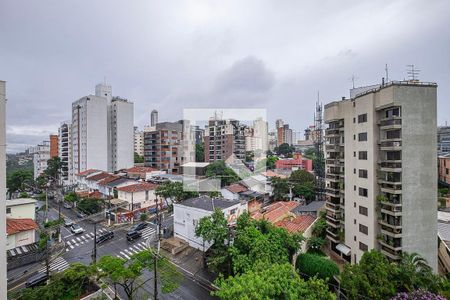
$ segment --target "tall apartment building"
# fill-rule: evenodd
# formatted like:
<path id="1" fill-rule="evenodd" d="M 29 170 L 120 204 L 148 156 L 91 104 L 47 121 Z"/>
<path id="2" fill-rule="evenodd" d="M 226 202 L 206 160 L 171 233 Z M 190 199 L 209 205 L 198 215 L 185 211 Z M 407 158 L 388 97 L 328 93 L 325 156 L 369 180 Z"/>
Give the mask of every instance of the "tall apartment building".
<path id="1" fill-rule="evenodd" d="M 144 156 L 144 132 L 142 131 L 137 130 L 137 128 L 135 128 L 134 135 L 134 152 L 138 154 L 140 156 Z"/>
<path id="2" fill-rule="evenodd" d="M 7 299 L 7 269 L 6 246 L 7 242 L 6 237 L 6 176 L 6 124 L 5 120 L 6 100 L 6 82 L 0 80 L 0 218 L 3 222 L 0 222 L 0 239 L 0 299 Z"/>
<path id="3" fill-rule="evenodd" d="M 169 173 L 178 173 L 181 162 L 180 147 L 180 140 L 182 136 L 183 125 L 179 122 L 165 122 L 156 124 L 156 130 L 144 132 L 144 162 L 145 166 L 167 171 Z"/>
<path id="4" fill-rule="evenodd" d="M 50 158 L 58 157 L 59 153 L 59 148 L 58 135 L 50 135 L 49 140 L 50 138 Z"/>
<path id="5" fill-rule="evenodd" d="M 151 120 L 150 125 L 151 127 L 155 127 L 158 122 L 158 111 L 156 110 L 152 110 L 151 113 L 150 118 L 150 122 Z"/>
<path id="6" fill-rule="evenodd" d="M 205 130 L 205 134 L 204 138 L 205 142 L 205 162 L 213 162 L 217 160 L 226 160 L 233 155 L 238 159 L 245 160 L 245 132 L 246 126 L 242 124 L 237 120 L 222 120 L 214 118 L 211 118 Z"/>
<path id="7" fill-rule="evenodd" d="M 73 184 L 73 173 L 70 167 L 72 163 L 72 143 L 71 136 L 72 130 L 70 121 L 62 122 L 58 130 L 59 152 L 59 156 L 61 160 L 62 166 L 62 170 L 61 174 L 64 185 L 69 185 Z"/>
<path id="8" fill-rule="evenodd" d="M 134 108 L 133 103 L 125 99 L 118 97 L 113 97 L 111 86 L 104 84 L 100 84 L 95 87 L 95 95 L 86 96 L 72 103 L 72 131 L 71 135 L 72 143 L 72 165 L 71 169 L 74 174 L 90 169 L 97 169 L 111 172 L 131 167 L 134 163 L 133 155 L 134 145 L 133 123 L 134 121 Z"/>
<path id="9" fill-rule="evenodd" d="M 436 197 L 437 193 L 436 124 L 436 84 L 402 81 L 379 85 L 367 90 L 359 89 L 357 94 L 353 91 L 351 98 L 326 104 L 324 112 L 324 120 L 329 125 L 325 132 L 327 217 L 327 235 L 331 249 L 352 263 L 358 262 L 365 251 L 375 248 L 379 250 L 391 260 L 398 260 L 402 252 L 416 252 L 425 258 L 433 269 L 437 271 L 437 249 L 436 245 L 437 227 L 437 210 Z"/>
<path id="10" fill-rule="evenodd" d="M 285 124 L 277 128 L 277 140 L 278 146 L 284 143 L 291 145 L 293 144 L 293 134 L 292 129 L 290 129 L 288 124 Z"/>
<path id="11" fill-rule="evenodd" d="M 47 161 L 51 158 L 50 155 L 50 141 L 43 141 L 42 143 L 37 145 L 38 146 L 33 147 L 33 159 L 34 175 L 34 179 L 38 178 L 47 168 Z"/>
<path id="12" fill-rule="evenodd" d="M 109 143 L 110 149 L 110 162 L 108 170 L 111 171 L 116 171 L 130 168 L 134 166 L 134 104 L 125 99 L 118 97 L 113 97 L 109 106 L 108 107 L 110 115 L 110 123 L 109 123 L 111 142 Z"/>
<path id="13" fill-rule="evenodd" d="M 72 160 L 72 171 L 74 175 L 89 169 L 108 170 L 108 141 L 107 98 L 103 97 L 90 95 L 82 98 L 72 103 L 72 151 L 73 155 Z"/>
<path id="14" fill-rule="evenodd" d="M 450 153 L 450 126 L 439 126 L 437 130 L 438 147 L 438 151 L 441 155 L 442 154 Z"/>
<path id="15" fill-rule="evenodd" d="M 284 123 L 282 119 L 277 119 L 275 122 L 275 129 L 277 129 L 281 127 L 283 127 Z"/>
<path id="16" fill-rule="evenodd" d="M 249 127 L 246 132 L 245 141 L 245 151 L 252 151 L 256 153 L 263 154 L 265 155 L 268 149 L 268 123 L 261 118 L 257 118 L 259 119 L 254 120 L 252 127 Z"/>

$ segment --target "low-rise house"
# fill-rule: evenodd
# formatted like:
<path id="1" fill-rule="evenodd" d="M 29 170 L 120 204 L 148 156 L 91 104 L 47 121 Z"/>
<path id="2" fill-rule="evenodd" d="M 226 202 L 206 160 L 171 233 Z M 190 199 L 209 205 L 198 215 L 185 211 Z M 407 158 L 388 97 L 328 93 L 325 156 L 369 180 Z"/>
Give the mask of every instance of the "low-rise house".
<path id="1" fill-rule="evenodd" d="M 305 239 L 312 237 L 312 230 L 313 226 L 317 219 L 317 218 L 311 215 L 305 214 L 306 215 L 289 216 L 273 224 L 276 226 L 285 229 L 291 233 L 301 233 Z M 307 248 L 307 244 L 302 242 L 301 251 L 306 253 Z"/>
<path id="2" fill-rule="evenodd" d="M 206 174 L 206 170 L 210 163 L 208 162 L 189 162 L 182 165 L 181 164 L 180 172 L 183 176 L 200 177 L 205 176 Z"/>
<path id="3" fill-rule="evenodd" d="M 102 191 L 101 192 L 109 197 L 117 198 L 118 194 L 117 189 L 125 186 L 132 185 L 137 183 L 137 181 L 122 177 L 117 178 L 117 179 L 103 183 L 99 183 L 99 191 Z"/>
<path id="4" fill-rule="evenodd" d="M 305 214 L 311 215 L 316 217 L 318 216 L 320 212 L 325 211 L 325 205 L 326 201 L 313 201 L 306 205 L 300 205 L 293 209 L 292 212 L 297 215 L 307 215 Z"/>
<path id="5" fill-rule="evenodd" d="M 6 200 L 6 217 L 13 219 L 30 219 L 35 220 L 36 210 L 36 206 L 37 200 L 29 198 L 17 198 L 19 199 Z"/>
<path id="6" fill-rule="evenodd" d="M 294 201 L 278 201 L 267 206 L 262 208 L 262 209 L 251 214 L 251 217 L 257 220 L 263 219 L 273 224 L 291 215 L 292 216 L 294 215 L 291 211 L 299 205 L 299 203 Z"/>
<path id="7" fill-rule="evenodd" d="M 153 176 L 162 174 L 166 174 L 166 171 L 162 171 L 154 168 L 142 166 L 134 166 L 134 167 L 127 169 L 126 168 L 127 177 L 133 179 L 141 179 L 145 181 L 148 180 Z"/>
<path id="8" fill-rule="evenodd" d="M 204 243 L 202 238 L 196 236 L 195 233 L 196 226 L 201 218 L 211 215 L 216 208 L 221 209 L 229 223 L 230 224 L 234 224 L 239 216 L 247 210 L 246 204 L 235 200 L 228 200 L 221 198 L 213 198 L 206 196 L 200 196 L 200 197 L 188 199 L 180 203 L 174 203 L 174 236 L 187 242 L 191 247 L 205 251 L 211 246 L 206 242 Z"/>
<path id="9" fill-rule="evenodd" d="M 450 153 L 444 153 L 446 154 L 439 155 L 438 158 L 438 179 L 441 184 L 446 186 L 450 186 Z"/>
<path id="10" fill-rule="evenodd" d="M 75 182 L 77 185 L 79 190 L 83 190 L 88 188 L 87 185 L 86 178 L 89 176 L 96 174 L 103 172 L 102 171 L 94 169 L 89 169 L 82 172 L 75 174 Z"/>
<path id="11" fill-rule="evenodd" d="M 438 222 L 438 269 L 440 274 L 446 274 L 450 273 L 450 223 L 444 222 Z"/>
<path id="12" fill-rule="evenodd" d="M 113 195 L 112 190 L 109 189 L 107 185 L 109 183 L 119 179 L 120 177 L 116 175 L 112 175 L 108 177 L 101 180 L 97 183 L 98 185 L 98 191 L 103 194 L 105 198 L 113 197 Z"/>
<path id="13" fill-rule="evenodd" d="M 144 182 L 137 183 L 117 188 L 118 194 L 118 199 L 123 201 L 127 201 L 129 204 L 129 209 L 130 211 L 142 208 L 153 206 L 155 202 L 156 196 L 155 191 L 158 185 L 156 184 Z"/>
<path id="14" fill-rule="evenodd" d="M 248 212 L 250 214 L 261 209 L 264 201 L 264 195 L 254 191 L 249 190 L 242 192 L 239 194 L 240 198 L 239 198 L 241 202 L 243 201 L 247 202 Z"/>
<path id="15" fill-rule="evenodd" d="M 240 193 L 248 191 L 248 188 L 243 184 L 239 183 L 235 183 L 221 189 L 221 194 L 223 198 L 230 200 L 239 200 L 240 198 Z"/>
<path id="16" fill-rule="evenodd" d="M 270 179 L 269 179 L 265 176 L 261 174 L 256 174 L 243 179 L 242 180 L 241 182 L 250 190 L 258 192 L 262 194 L 269 194 L 269 196 L 272 192 L 272 188 L 270 183 Z"/>
<path id="17" fill-rule="evenodd" d="M 303 158 L 301 154 L 297 153 L 293 155 L 293 158 L 280 159 L 275 162 L 275 168 L 277 169 L 284 170 L 282 169 L 294 171 L 301 169 L 311 172 L 312 172 L 313 168 L 313 164 L 312 160 Z"/>
<path id="18" fill-rule="evenodd" d="M 105 172 L 100 172 L 88 176 L 85 178 L 86 186 L 89 191 L 92 191 L 99 190 L 99 182 L 104 179 L 112 176 L 112 174 Z"/>
<path id="19" fill-rule="evenodd" d="M 15 248 L 24 246 L 29 245 L 35 243 L 36 231 L 38 226 L 34 220 L 30 218 L 24 218 L 18 219 L 8 218 L 6 219 L 7 231 L 7 241 L 6 250 L 10 250 Z"/>

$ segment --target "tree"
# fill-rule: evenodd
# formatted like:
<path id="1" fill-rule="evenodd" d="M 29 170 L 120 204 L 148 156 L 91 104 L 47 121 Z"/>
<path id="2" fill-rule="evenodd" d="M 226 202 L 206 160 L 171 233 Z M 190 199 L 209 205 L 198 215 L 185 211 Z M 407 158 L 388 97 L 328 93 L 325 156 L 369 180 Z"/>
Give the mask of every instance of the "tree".
<path id="1" fill-rule="evenodd" d="M 129 300 L 134 299 L 138 292 L 149 280 L 154 280 L 151 278 L 145 280 L 141 277 L 145 269 L 152 271 L 153 267 L 154 256 L 158 254 L 151 250 L 145 250 L 131 256 L 129 261 L 113 256 L 102 256 L 95 267 L 98 272 L 98 278 L 107 278 L 112 284 L 116 294 L 117 292 L 117 286 L 121 286 L 126 294 Z M 169 262 L 166 258 L 158 256 L 157 259 L 157 272 L 158 280 L 161 284 L 160 286 L 162 293 L 169 293 L 175 290 L 179 285 L 183 277 L 176 269 L 174 265 Z"/>
<path id="2" fill-rule="evenodd" d="M 210 254 L 208 258 L 208 265 L 211 270 L 215 272 L 224 272 L 229 262 L 229 257 L 225 243 L 229 232 L 228 223 L 222 211 L 217 208 L 210 216 L 206 216 L 200 219 L 195 231 L 196 236 L 201 237 L 204 242 L 211 243 Z"/>
<path id="3" fill-rule="evenodd" d="M 326 230 L 328 226 L 326 222 L 326 213 L 324 212 L 320 212 L 318 220 L 314 223 L 312 230 L 312 235 L 316 237 L 326 238 Z"/>
<path id="4" fill-rule="evenodd" d="M 230 168 L 226 166 L 224 161 L 220 160 L 218 160 L 208 165 L 207 169 L 206 170 L 206 177 L 213 178 L 217 178 L 221 180 L 221 184 L 222 186 L 226 186 L 239 181 L 240 179 L 238 175 Z"/>
<path id="5" fill-rule="evenodd" d="M 325 257 L 320 256 L 313 254 L 307 253 L 303 253 L 298 256 L 296 263 L 296 267 L 301 276 L 306 276 L 306 278 L 317 276 L 318 278 L 326 280 L 333 280 L 334 276 L 339 274 L 339 269 L 337 265 L 331 260 Z"/>
<path id="6" fill-rule="evenodd" d="M 277 177 L 273 177 L 272 179 L 273 197 L 276 200 L 282 200 L 287 199 L 287 196 L 289 192 L 289 183 L 287 179 L 285 179 Z"/>
<path id="7" fill-rule="evenodd" d="M 277 147 L 276 146 L 275 152 L 279 155 L 287 156 L 291 155 L 294 152 L 295 148 L 286 143 L 284 143 Z"/>
<path id="8" fill-rule="evenodd" d="M 80 201 L 77 204 L 78 209 L 88 214 L 94 214 L 100 212 L 102 208 L 103 202 L 103 200 L 99 199 L 84 199 Z"/>
<path id="9" fill-rule="evenodd" d="M 290 176 L 289 180 L 292 181 L 293 181 L 299 184 L 306 183 L 313 183 L 315 182 L 315 178 L 313 174 L 305 170 L 301 169 L 295 171 L 293 171 Z"/>
<path id="10" fill-rule="evenodd" d="M 315 187 L 313 182 L 304 182 L 306 183 L 302 183 L 294 184 L 292 191 L 295 196 L 301 196 L 305 198 L 306 200 L 310 201 L 314 200 L 315 196 Z"/>
<path id="11" fill-rule="evenodd" d="M 254 161 L 255 154 L 254 151 L 246 151 L 245 154 L 245 160 L 246 162 L 250 162 Z"/>
<path id="12" fill-rule="evenodd" d="M 321 248 L 325 245 L 326 241 L 325 238 L 313 236 L 309 238 L 308 237 L 307 243 L 308 251 L 314 253 L 322 253 Z"/>
<path id="13" fill-rule="evenodd" d="M 198 196 L 198 193 L 194 191 L 189 191 L 184 189 L 184 187 L 183 183 L 179 182 L 175 182 L 167 181 L 169 182 L 165 182 L 157 187 L 155 193 L 158 196 L 164 198 L 164 199 L 169 198 L 175 201 L 176 202 L 180 202 L 180 201 Z"/>
<path id="14" fill-rule="evenodd" d="M 391 300 L 444 300 L 448 299 L 439 295 L 423 290 L 417 290 L 409 293 L 403 292 L 399 293 L 392 298 Z"/>
<path id="15" fill-rule="evenodd" d="M 200 143 L 195 145 L 195 152 L 196 162 L 204 162 L 204 143 Z"/>
<path id="16" fill-rule="evenodd" d="M 7 178 L 7 187 L 9 196 L 11 197 L 12 193 L 16 192 L 17 191 L 23 191 L 27 189 L 28 189 L 27 183 L 32 185 L 33 179 L 33 171 L 27 170 L 19 170 L 12 172 Z"/>
<path id="17" fill-rule="evenodd" d="M 47 167 L 45 171 L 44 169 L 44 175 L 48 178 L 56 185 L 60 184 L 59 183 L 58 181 L 62 166 L 62 163 L 60 157 L 54 157 L 47 160 Z"/>
<path id="18" fill-rule="evenodd" d="M 18 198 L 28 198 L 29 196 L 27 192 L 22 192 L 20 193 Z"/>
<path id="19" fill-rule="evenodd" d="M 64 196 L 64 200 L 69 202 L 73 202 L 71 203 L 78 201 L 79 199 L 78 200 L 78 195 L 74 192 L 70 192 Z"/>
<path id="20" fill-rule="evenodd" d="M 228 277 L 227 279 L 219 278 L 216 282 L 220 289 L 213 294 L 221 299 L 226 300 L 244 299 L 247 300 L 272 299 L 297 299 L 320 300 L 335 299 L 335 295 L 328 291 L 328 287 L 323 280 L 313 278 L 305 282 L 293 269 L 289 263 L 279 264 L 270 264 L 259 263 L 254 268 L 243 274 Z"/>
<path id="21" fill-rule="evenodd" d="M 137 152 L 134 152 L 134 163 L 144 163 L 144 157 L 139 155 Z"/>
<path id="22" fill-rule="evenodd" d="M 396 289 L 395 277 L 396 273 L 395 265 L 390 264 L 386 258 L 382 253 L 375 250 L 372 250 L 364 253 L 360 260 L 359 264 L 344 266 L 344 271 L 340 274 L 341 287 L 346 291 L 348 299 L 361 299 L 361 296 L 376 300 L 388 299 L 395 295 Z"/>

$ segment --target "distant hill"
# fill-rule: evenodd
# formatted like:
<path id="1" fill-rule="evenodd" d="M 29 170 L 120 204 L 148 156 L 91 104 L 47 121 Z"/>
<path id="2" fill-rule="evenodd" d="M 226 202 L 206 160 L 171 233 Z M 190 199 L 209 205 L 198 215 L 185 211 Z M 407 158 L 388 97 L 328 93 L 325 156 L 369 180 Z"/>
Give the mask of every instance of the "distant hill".
<path id="1" fill-rule="evenodd" d="M 18 153 L 16 154 L 7 154 L 6 161 L 6 167 L 7 175 L 17 170 L 29 170 L 33 171 L 33 156 L 29 154 L 23 153 Z"/>

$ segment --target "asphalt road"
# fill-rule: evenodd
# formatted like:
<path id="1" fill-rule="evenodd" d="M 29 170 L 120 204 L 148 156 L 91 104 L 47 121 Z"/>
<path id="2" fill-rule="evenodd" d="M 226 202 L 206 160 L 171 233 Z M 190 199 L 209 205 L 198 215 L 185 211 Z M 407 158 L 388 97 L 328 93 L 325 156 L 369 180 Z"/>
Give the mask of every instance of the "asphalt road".
<path id="1" fill-rule="evenodd" d="M 66 218 L 69 218 L 78 223 L 84 230 L 82 234 L 75 235 L 70 232 L 69 228 L 62 227 L 61 234 L 66 244 L 66 248 L 60 260 L 54 262 L 52 268 L 57 271 L 61 271 L 65 269 L 73 262 L 88 264 L 92 262 L 92 255 L 94 247 L 94 224 L 86 220 L 80 220 L 74 210 L 65 208 L 61 205 L 61 215 Z M 143 237 L 130 244 L 126 239 L 126 234 L 130 226 L 119 228 L 114 230 L 114 238 L 103 243 L 97 245 L 97 259 L 105 255 L 111 255 L 127 259 L 134 254 L 144 250 L 146 246 L 147 239 L 153 240 L 156 236 L 156 225 L 149 221 L 149 225 L 141 232 Z M 204 300 L 211 299 L 217 299 L 209 295 L 209 291 L 188 276 L 186 274 L 178 289 L 172 293 L 168 294 L 164 294 L 160 293 L 159 299 L 200 299 Z M 49 219 L 58 219 L 58 206 L 52 203 L 49 207 Z M 148 284 L 143 288 L 143 297 L 153 294 L 153 280 L 150 280 Z M 163 226 L 173 226 L 173 215 L 165 215 L 162 219 Z M 97 237 L 108 230 L 101 225 L 101 224 L 97 224 Z M 153 274 L 149 272 L 145 272 L 143 277 L 145 281 L 151 279 Z M 124 296 L 123 290 L 119 293 Z"/>

